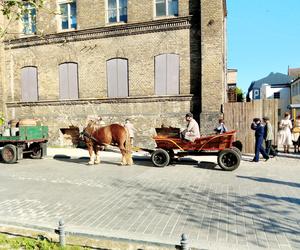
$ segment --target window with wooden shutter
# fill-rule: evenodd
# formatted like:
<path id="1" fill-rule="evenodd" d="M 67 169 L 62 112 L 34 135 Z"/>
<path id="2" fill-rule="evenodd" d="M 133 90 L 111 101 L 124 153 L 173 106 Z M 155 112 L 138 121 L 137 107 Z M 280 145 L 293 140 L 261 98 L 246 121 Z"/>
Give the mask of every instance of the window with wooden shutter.
<path id="1" fill-rule="evenodd" d="M 108 97 L 114 98 L 117 97 L 128 97 L 129 93 L 128 88 L 128 61 L 127 59 L 115 58 L 117 59 L 112 59 L 107 61 L 107 75 L 108 93 Z"/>
<path id="2" fill-rule="evenodd" d="M 21 97 L 23 102 L 33 102 L 38 101 L 38 87 L 37 68 L 35 67 L 30 67 L 32 66 L 28 67 L 25 67 L 21 69 Z"/>
<path id="3" fill-rule="evenodd" d="M 179 56 L 175 54 L 162 54 L 155 57 L 155 94 L 158 95 L 175 95 L 179 94 Z"/>
<path id="4" fill-rule="evenodd" d="M 77 99 L 79 98 L 78 89 L 78 67 L 77 63 L 64 63 L 59 65 L 59 97 L 61 100 L 64 99 Z"/>

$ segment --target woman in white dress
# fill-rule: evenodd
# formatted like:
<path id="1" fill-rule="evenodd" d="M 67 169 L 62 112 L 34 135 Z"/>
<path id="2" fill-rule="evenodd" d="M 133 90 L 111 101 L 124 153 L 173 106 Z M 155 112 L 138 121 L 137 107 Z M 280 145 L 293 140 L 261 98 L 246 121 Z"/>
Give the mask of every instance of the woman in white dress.
<path id="1" fill-rule="evenodd" d="M 286 112 L 283 119 L 280 122 L 279 127 L 281 131 L 280 130 L 279 144 L 283 145 L 284 149 L 284 153 L 289 153 L 289 148 L 291 144 L 292 146 L 292 133 L 291 135 L 292 124 L 290 118 L 290 114 L 287 112 Z"/>

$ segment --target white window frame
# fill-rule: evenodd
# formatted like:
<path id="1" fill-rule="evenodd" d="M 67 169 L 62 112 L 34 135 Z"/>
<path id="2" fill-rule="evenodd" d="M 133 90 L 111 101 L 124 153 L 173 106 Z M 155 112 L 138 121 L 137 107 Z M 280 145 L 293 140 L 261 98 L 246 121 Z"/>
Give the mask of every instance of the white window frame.
<path id="1" fill-rule="evenodd" d="M 157 16 L 156 13 L 156 1 L 158 0 L 154 0 L 153 2 L 154 4 L 153 9 L 154 7 L 154 17 L 157 18 L 172 17 L 176 16 L 174 15 L 170 15 L 169 13 L 169 9 L 168 0 L 163 0 L 165 5 L 166 15 L 162 16 Z M 179 0 L 177 0 L 178 6 L 178 17 L 179 15 Z"/>
<path id="2" fill-rule="evenodd" d="M 116 5 L 117 15 L 116 13 L 117 21 L 115 22 L 109 22 L 109 18 L 108 11 L 109 13 L 108 4 L 108 0 L 105 0 L 105 4 L 106 16 L 106 24 L 124 23 L 124 21 L 120 21 L 120 0 L 116 0 L 117 6 Z M 128 0 L 127 2 L 127 19 L 128 17 Z"/>
<path id="3" fill-rule="evenodd" d="M 75 0 L 59 0 L 57 4 L 58 4 L 58 13 L 60 13 L 60 5 L 63 4 L 67 4 L 68 12 L 68 29 L 63 29 L 62 26 L 62 21 L 61 14 L 58 15 L 59 18 L 58 25 L 60 31 L 65 31 L 76 30 L 76 29 L 71 27 L 72 23 L 71 25 L 72 18 L 71 20 L 71 3 L 76 3 L 76 21 L 77 19 L 77 1 Z"/>
<path id="4" fill-rule="evenodd" d="M 37 27 L 36 26 L 36 20 L 33 19 L 31 13 L 32 10 L 35 9 L 35 13 L 37 11 L 35 6 L 29 3 L 26 3 L 26 8 L 28 11 L 27 16 L 28 14 L 28 23 L 30 32 L 28 33 L 23 32 L 25 31 L 25 24 L 22 17 L 22 34 L 25 35 L 32 35 L 36 34 L 36 30 L 34 33 L 32 30 L 32 26 L 34 22 L 35 27 L 35 31 Z M 25 15 L 24 13 L 23 16 Z"/>

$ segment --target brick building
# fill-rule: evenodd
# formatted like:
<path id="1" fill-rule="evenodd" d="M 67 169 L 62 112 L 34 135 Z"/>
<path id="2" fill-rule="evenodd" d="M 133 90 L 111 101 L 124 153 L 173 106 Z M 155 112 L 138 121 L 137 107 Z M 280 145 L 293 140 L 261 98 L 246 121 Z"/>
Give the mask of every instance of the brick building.
<path id="1" fill-rule="evenodd" d="M 186 126 L 183 117 L 188 111 L 192 111 L 199 122 L 202 133 L 211 132 L 218 117 L 226 98 L 226 0 L 220 0 L 87 0 L 48 0 L 43 8 L 37 12 L 32 6 L 27 5 L 28 11 L 22 20 L 11 23 L 7 34 L 0 44 L 0 90 L 2 109 L 7 119 L 29 117 L 40 119 L 44 124 L 49 125 L 51 144 L 64 144 L 63 135 L 71 125 L 78 127 L 84 126 L 88 116 L 102 116 L 104 123 L 122 122 L 129 117 L 138 130 L 136 142 L 145 143 L 153 133 L 154 128 L 161 125 L 181 127 Z M 4 18 L 0 16 L 0 24 L 5 26 Z"/>

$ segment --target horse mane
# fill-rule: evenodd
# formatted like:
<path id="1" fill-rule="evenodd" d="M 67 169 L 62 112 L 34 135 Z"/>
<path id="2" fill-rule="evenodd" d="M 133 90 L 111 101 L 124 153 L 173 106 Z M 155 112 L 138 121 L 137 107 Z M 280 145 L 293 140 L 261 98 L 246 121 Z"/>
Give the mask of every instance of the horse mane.
<path id="1" fill-rule="evenodd" d="M 97 120 L 89 120 L 88 125 L 87 123 L 87 128 L 89 128 L 93 131 L 90 132 L 93 132 L 100 128 L 101 126 L 98 122 Z"/>

